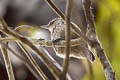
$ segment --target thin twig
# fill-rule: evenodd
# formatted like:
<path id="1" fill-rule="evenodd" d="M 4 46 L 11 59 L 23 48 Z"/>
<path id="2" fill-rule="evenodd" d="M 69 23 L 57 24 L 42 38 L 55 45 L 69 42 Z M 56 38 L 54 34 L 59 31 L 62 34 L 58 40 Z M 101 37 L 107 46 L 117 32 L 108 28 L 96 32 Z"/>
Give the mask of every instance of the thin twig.
<path id="1" fill-rule="evenodd" d="M 24 46 L 26 45 L 22 46 L 24 45 L 18 42 L 16 42 L 18 45 L 24 52 L 28 58 L 31 63 L 34 67 L 43 80 L 49 80 L 42 70 L 34 59 L 27 49 L 28 48 Z"/>
<path id="2" fill-rule="evenodd" d="M 107 80 L 115 80 L 115 73 L 114 73 L 111 65 L 106 55 L 105 54 L 105 53 L 96 35 L 95 28 L 94 18 L 93 18 L 91 9 L 90 8 L 92 3 L 91 0 L 83 0 L 83 4 L 84 10 L 85 15 L 88 26 L 88 31 L 87 35 L 89 39 L 95 42 L 91 47 L 95 50 L 100 61 L 104 70 L 104 74 L 105 74 Z"/>
<path id="3" fill-rule="evenodd" d="M 66 9 L 65 17 L 66 21 L 66 26 L 67 26 L 65 31 L 66 45 L 66 53 L 63 66 L 63 70 L 62 75 L 64 80 L 66 76 L 66 74 L 68 71 L 69 61 L 70 47 L 70 40 L 71 42 L 70 38 L 71 34 L 70 33 L 71 30 L 70 25 L 71 14 L 72 8 L 72 1 L 74 0 L 67 0 Z"/>
<path id="4" fill-rule="evenodd" d="M 8 27 L 6 23 L 2 17 L 0 17 L 0 20 L 2 24 L 3 29 L 2 27 L 2 30 L 5 34 L 6 32 L 6 35 L 13 37 L 17 39 L 21 42 L 26 45 L 30 48 L 36 52 L 34 53 L 38 56 L 36 57 L 39 57 L 40 60 L 41 58 L 44 63 L 49 69 L 56 79 L 59 79 L 58 75 L 59 77 L 59 72 L 53 67 L 55 66 L 52 66 L 47 56 L 44 55 L 32 42 L 27 38 L 19 34 Z"/>
<path id="5" fill-rule="evenodd" d="M 10 55 L 9 57 L 7 49 L 2 45 L 5 45 L 5 43 L 1 43 L 1 50 L 5 63 L 5 65 L 6 67 L 9 80 L 15 80 L 15 79 L 12 67 L 10 59 Z"/>
<path id="6" fill-rule="evenodd" d="M 14 38 L 10 38 L 6 37 L 4 38 L 0 38 L 0 41 L 5 42 L 13 41 L 18 40 Z"/>

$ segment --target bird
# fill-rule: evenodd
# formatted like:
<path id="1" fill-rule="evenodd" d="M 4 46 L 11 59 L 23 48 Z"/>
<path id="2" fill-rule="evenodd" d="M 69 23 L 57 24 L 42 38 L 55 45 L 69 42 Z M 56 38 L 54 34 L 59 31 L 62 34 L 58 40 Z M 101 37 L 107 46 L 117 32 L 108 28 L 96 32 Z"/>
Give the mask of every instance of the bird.
<path id="1" fill-rule="evenodd" d="M 54 42 L 52 43 L 62 40 L 65 40 L 65 33 L 66 23 L 63 19 L 58 17 L 59 18 L 55 18 L 51 20 L 48 24 L 49 25 L 41 26 L 39 27 L 49 30 L 51 34 L 51 40 Z M 80 59 L 87 59 L 91 62 L 94 62 L 95 61 L 95 57 L 92 51 L 88 49 L 88 46 L 86 42 L 82 39 L 81 38 L 80 45 L 72 46 L 70 48 L 70 55 L 68 56 Z M 57 47 L 53 44 L 53 47 L 55 51 L 56 55 L 62 58 L 65 58 L 66 50 L 65 52 L 65 47 Z M 70 33 L 71 31 L 71 37 L 70 35 L 72 41 L 73 38 L 74 39 L 80 38 L 77 34 L 76 35 L 72 29 L 71 29 Z"/>

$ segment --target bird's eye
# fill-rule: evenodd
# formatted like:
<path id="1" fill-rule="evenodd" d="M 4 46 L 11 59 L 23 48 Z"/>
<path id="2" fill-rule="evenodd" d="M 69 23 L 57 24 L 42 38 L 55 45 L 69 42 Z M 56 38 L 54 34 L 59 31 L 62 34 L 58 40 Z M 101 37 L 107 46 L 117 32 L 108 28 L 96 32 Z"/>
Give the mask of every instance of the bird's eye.
<path id="1" fill-rule="evenodd" d="M 55 21 L 50 21 L 50 25 L 54 24 Z"/>
<path id="2" fill-rule="evenodd" d="M 50 21 L 48 25 L 53 25 L 56 20 L 51 20 L 53 21 Z"/>

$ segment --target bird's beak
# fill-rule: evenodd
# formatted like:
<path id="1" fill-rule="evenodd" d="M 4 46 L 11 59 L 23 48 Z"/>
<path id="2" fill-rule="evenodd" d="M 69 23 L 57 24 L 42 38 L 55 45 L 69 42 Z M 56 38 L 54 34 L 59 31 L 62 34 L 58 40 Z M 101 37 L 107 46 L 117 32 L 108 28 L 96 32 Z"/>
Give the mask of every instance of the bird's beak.
<path id="1" fill-rule="evenodd" d="M 42 25 L 44 26 L 40 26 L 40 28 L 49 30 L 50 28 L 50 26 L 46 25 Z"/>
<path id="2" fill-rule="evenodd" d="M 53 25 L 43 25 L 45 26 L 40 26 L 40 28 L 49 30 L 51 33 L 53 29 Z"/>

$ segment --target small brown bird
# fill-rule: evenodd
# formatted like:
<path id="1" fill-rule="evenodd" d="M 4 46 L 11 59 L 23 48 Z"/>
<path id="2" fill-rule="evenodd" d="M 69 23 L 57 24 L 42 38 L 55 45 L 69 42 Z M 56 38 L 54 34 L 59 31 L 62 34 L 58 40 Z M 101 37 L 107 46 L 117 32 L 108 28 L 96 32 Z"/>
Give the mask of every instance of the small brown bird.
<path id="1" fill-rule="evenodd" d="M 64 20 L 60 18 L 56 18 L 52 20 L 51 20 L 47 26 L 41 26 L 42 28 L 47 29 L 51 32 L 51 39 L 53 42 L 61 40 L 65 40 L 65 32 L 66 24 Z M 71 46 L 70 53 L 70 57 L 73 57 L 81 59 L 87 59 L 92 62 L 95 60 L 95 56 L 93 54 L 88 48 L 87 43 L 83 40 L 81 40 L 80 45 L 79 45 L 72 47 Z M 57 47 L 55 46 L 53 47 L 55 51 L 57 56 L 64 58 L 65 58 L 65 52 L 66 54 L 65 49 L 65 47 Z M 74 33 L 72 29 L 71 32 L 71 39 L 75 39 L 80 37 Z"/>

